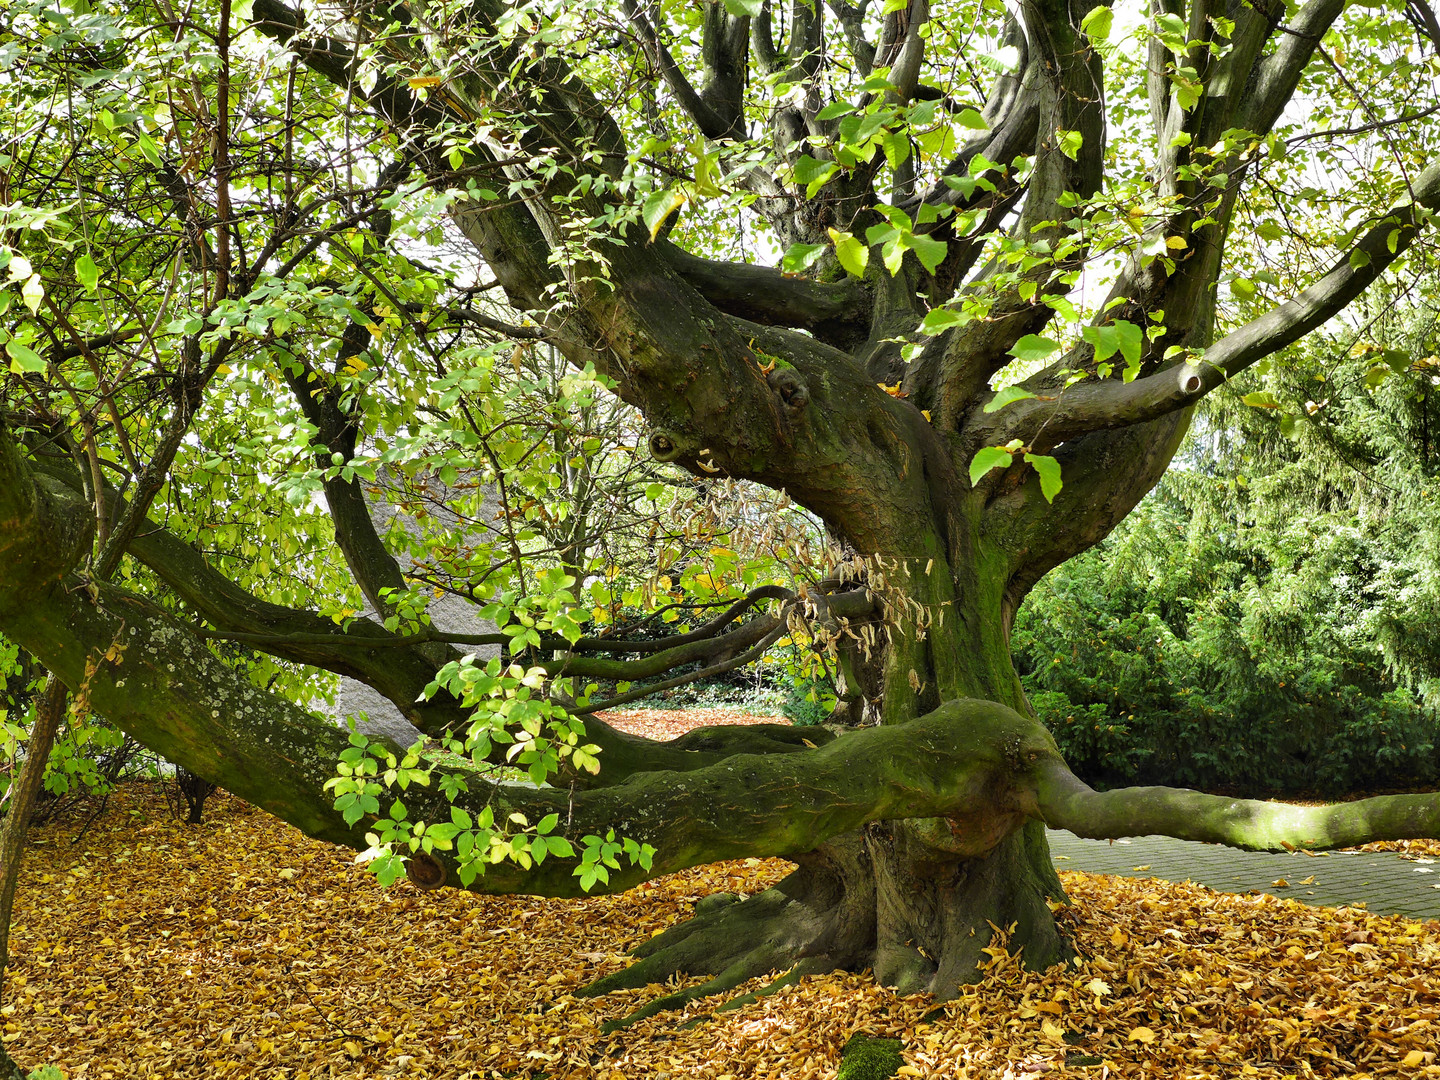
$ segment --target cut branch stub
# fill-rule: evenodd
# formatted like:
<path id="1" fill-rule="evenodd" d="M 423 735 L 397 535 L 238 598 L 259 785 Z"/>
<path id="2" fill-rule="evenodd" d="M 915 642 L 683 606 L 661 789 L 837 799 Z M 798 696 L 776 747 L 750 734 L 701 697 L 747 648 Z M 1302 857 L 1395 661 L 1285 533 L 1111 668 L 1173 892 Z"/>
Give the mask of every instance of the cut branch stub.
<path id="1" fill-rule="evenodd" d="M 409 858 L 406 864 L 406 873 L 409 880 L 416 888 L 427 891 L 441 888 L 447 880 L 447 872 L 443 863 L 428 852 L 416 851 Z"/>
<path id="2" fill-rule="evenodd" d="M 767 374 L 767 384 L 778 393 L 785 405 L 793 412 L 799 413 L 810 400 L 810 393 L 806 382 L 795 370 L 788 368 L 778 368 Z"/>
<path id="3" fill-rule="evenodd" d="M 682 454 L 683 450 L 680 440 L 670 432 L 664 429 L 656 429 L 651 432 L 648 441 L 648 447 L 651 454 L 657 461 L 666 462 L 676 461 Z"/>

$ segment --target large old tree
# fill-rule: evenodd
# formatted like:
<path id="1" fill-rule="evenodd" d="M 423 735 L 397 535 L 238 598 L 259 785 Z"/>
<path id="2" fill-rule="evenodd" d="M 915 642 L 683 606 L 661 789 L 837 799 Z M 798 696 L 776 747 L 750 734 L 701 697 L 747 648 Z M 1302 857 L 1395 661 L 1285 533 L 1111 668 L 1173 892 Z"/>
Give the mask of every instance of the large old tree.
<path id="1" fill-rule="evenodd" d="M 576 895 L 723 858 L 780 855 L 798 864 L 784 883 L 745 901 L 705 905 L 609 985 L 660 981 L 677 970 L 715 976 L 689 995 L 718 992 L 764 972 L 872 968 L 885 983 L 947 995 L 971 977 L 996 925 L 1034 966 L 1066 956 L 1046 901 L 1062 895 L 1044 843 L 1044 822 L 1098 838 L 1156 832 L 1260 849 L 1440 835 L 1440 796 L 1386 797 L 1334 808 L 1293 809 L 1158 788 L 1093 792 L 1072 775 L 1026 704 L 1007 651 L 1011 618 L 1041 575 L 1104 538 L 1166 470 L 1199 399 L 1346 309 L 1381 273 L 1424 270 L 1423 232 L 1440 202 L 1440 169 L 1422 156 L 1434 139 L 1436 21 L 1424 3 L 1349 8 L 1342 0 L 1156 0 L 1148 11 L 1084 3 L 771 0 L 471 3 L 39 3 L 11 0 L 0 42 L 6 121 L 0 179 L 6 379 L 0 430 L 0 632 L 33 654 L 91 708 L 153 748 L 318 837 L 372 851 L 383 874 L 492 891 Z M 633 553 L 665 560 L 634 497 L 604 514 L 575 505 L 619 476 L 573 416 L 602 408 L 606 387 L 639 412 L 645 429 L 611 439 L 649 452 L 624 467 L 674 507 L 673 474 L 784 491 L 826 534 L 790 537 L 785 555 L 828 548 L 824 567 L 791 581 L 690 573 L 716 607 L 669 638 L 614 629 L 624 603 L 597 562 L 608 513 L 638 525 Z M 710 729 L 664 745 L 620 734 L 585 710 L 751 659 L 788 633 L 834 656 L 848 727 Z M 431 737 L 423 750 L 368 746 L 302 707 L 327 672 L 362 679 Z M 447 641 L 420 614 L 435 587 L 485 604 L 501 632 Z M 365 488 L 410 484 L 419 530 L 376 530 Z M 424 531 L 426 478 L 439 478 L 455 530 Z M 501 782 L 491 764 L 510 761 L 542 783 Z M 669 575 L 629 607 L 668 603 Z M 506 652 L 488 665 L 466 654 L 498 643 Z M 553 354 L 575 374 L 534 373 Z M 386 623 L 352 617 L 363 601 Z"/>

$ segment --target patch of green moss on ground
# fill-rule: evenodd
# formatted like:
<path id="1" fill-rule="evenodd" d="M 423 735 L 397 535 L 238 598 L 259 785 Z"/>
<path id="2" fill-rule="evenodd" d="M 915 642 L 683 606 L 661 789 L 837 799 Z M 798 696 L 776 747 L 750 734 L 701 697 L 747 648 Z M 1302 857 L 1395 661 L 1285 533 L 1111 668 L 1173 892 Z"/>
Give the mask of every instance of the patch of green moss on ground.
<path id="1" fill-rule="evenodd" d="M 857 1031 L 850 1037 L 842 1051 L 842 1060 L 835 1080 L 883 1080 L 894 1075 L 904 1062 L 900 1052 L 901 1042 L 897 1039 L 877 1038 Z"/>

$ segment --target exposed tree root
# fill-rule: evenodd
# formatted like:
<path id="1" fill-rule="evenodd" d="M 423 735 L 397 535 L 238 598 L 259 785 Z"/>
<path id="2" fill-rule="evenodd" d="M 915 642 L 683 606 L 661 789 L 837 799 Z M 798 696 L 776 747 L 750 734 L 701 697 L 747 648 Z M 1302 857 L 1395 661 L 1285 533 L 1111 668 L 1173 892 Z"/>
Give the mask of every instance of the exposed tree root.
<path id="1" fill-rule="evenodd" d="M 636 963 L 583 989 L 585 997 L 665 982 L 675 976 L 711 976 L 707 981 L 657 999 L 605 1028 L 608 1032 L 703 998 L 727 992 L 749 980 L 777 970 L 785 973 L 763 989 L 726 1002 L 720 1009 L 738 1007 L 809 974 L 874 969 L 877 979 L 903 993 L 927 991 L 944 1001 L 981 976 L 995 928 L 1011 929 L 1010 948 L 1023 947 L 1027 967 L 1045 967 L 1070 957 L 1070 948 L 1057 929 L 1047 898 L 1063 900 L 1064 893 L 1050 864 L 1042 828 L 1030 825 L 1008 836 L 984 857 L 961 859 L 933 845 L 934 829 L 923 823 L 889 823 L 837 838 L 799 859 L 796 871 L 768 890 L 743 900 L 725 892 L 702 899 L 692 917 L 635 948 Z"/>

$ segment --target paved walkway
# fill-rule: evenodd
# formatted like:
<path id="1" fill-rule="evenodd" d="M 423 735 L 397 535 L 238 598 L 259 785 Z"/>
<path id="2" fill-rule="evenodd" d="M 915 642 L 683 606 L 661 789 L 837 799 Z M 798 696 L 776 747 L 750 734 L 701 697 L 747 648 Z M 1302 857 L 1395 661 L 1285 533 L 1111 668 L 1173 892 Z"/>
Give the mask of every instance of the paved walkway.
<path id="1" fill-rule="evenodd" d="M 1190 881 L 1222 892 L 1243 893 L 1258 891 L 1315 905 L 1332 906 L 1364 903 L 1371 913 L 1440 920 L 1440 862 L 1410 861 L 1389 853 L 1256 853 L 1159 836 L 1136 837 L 1112 842 L 1082 839 L 1069 832 L 1051 830 L 1048 837 L 1057 868 L 1132 877 L 1150 877 L 1168 881 Z"/>

